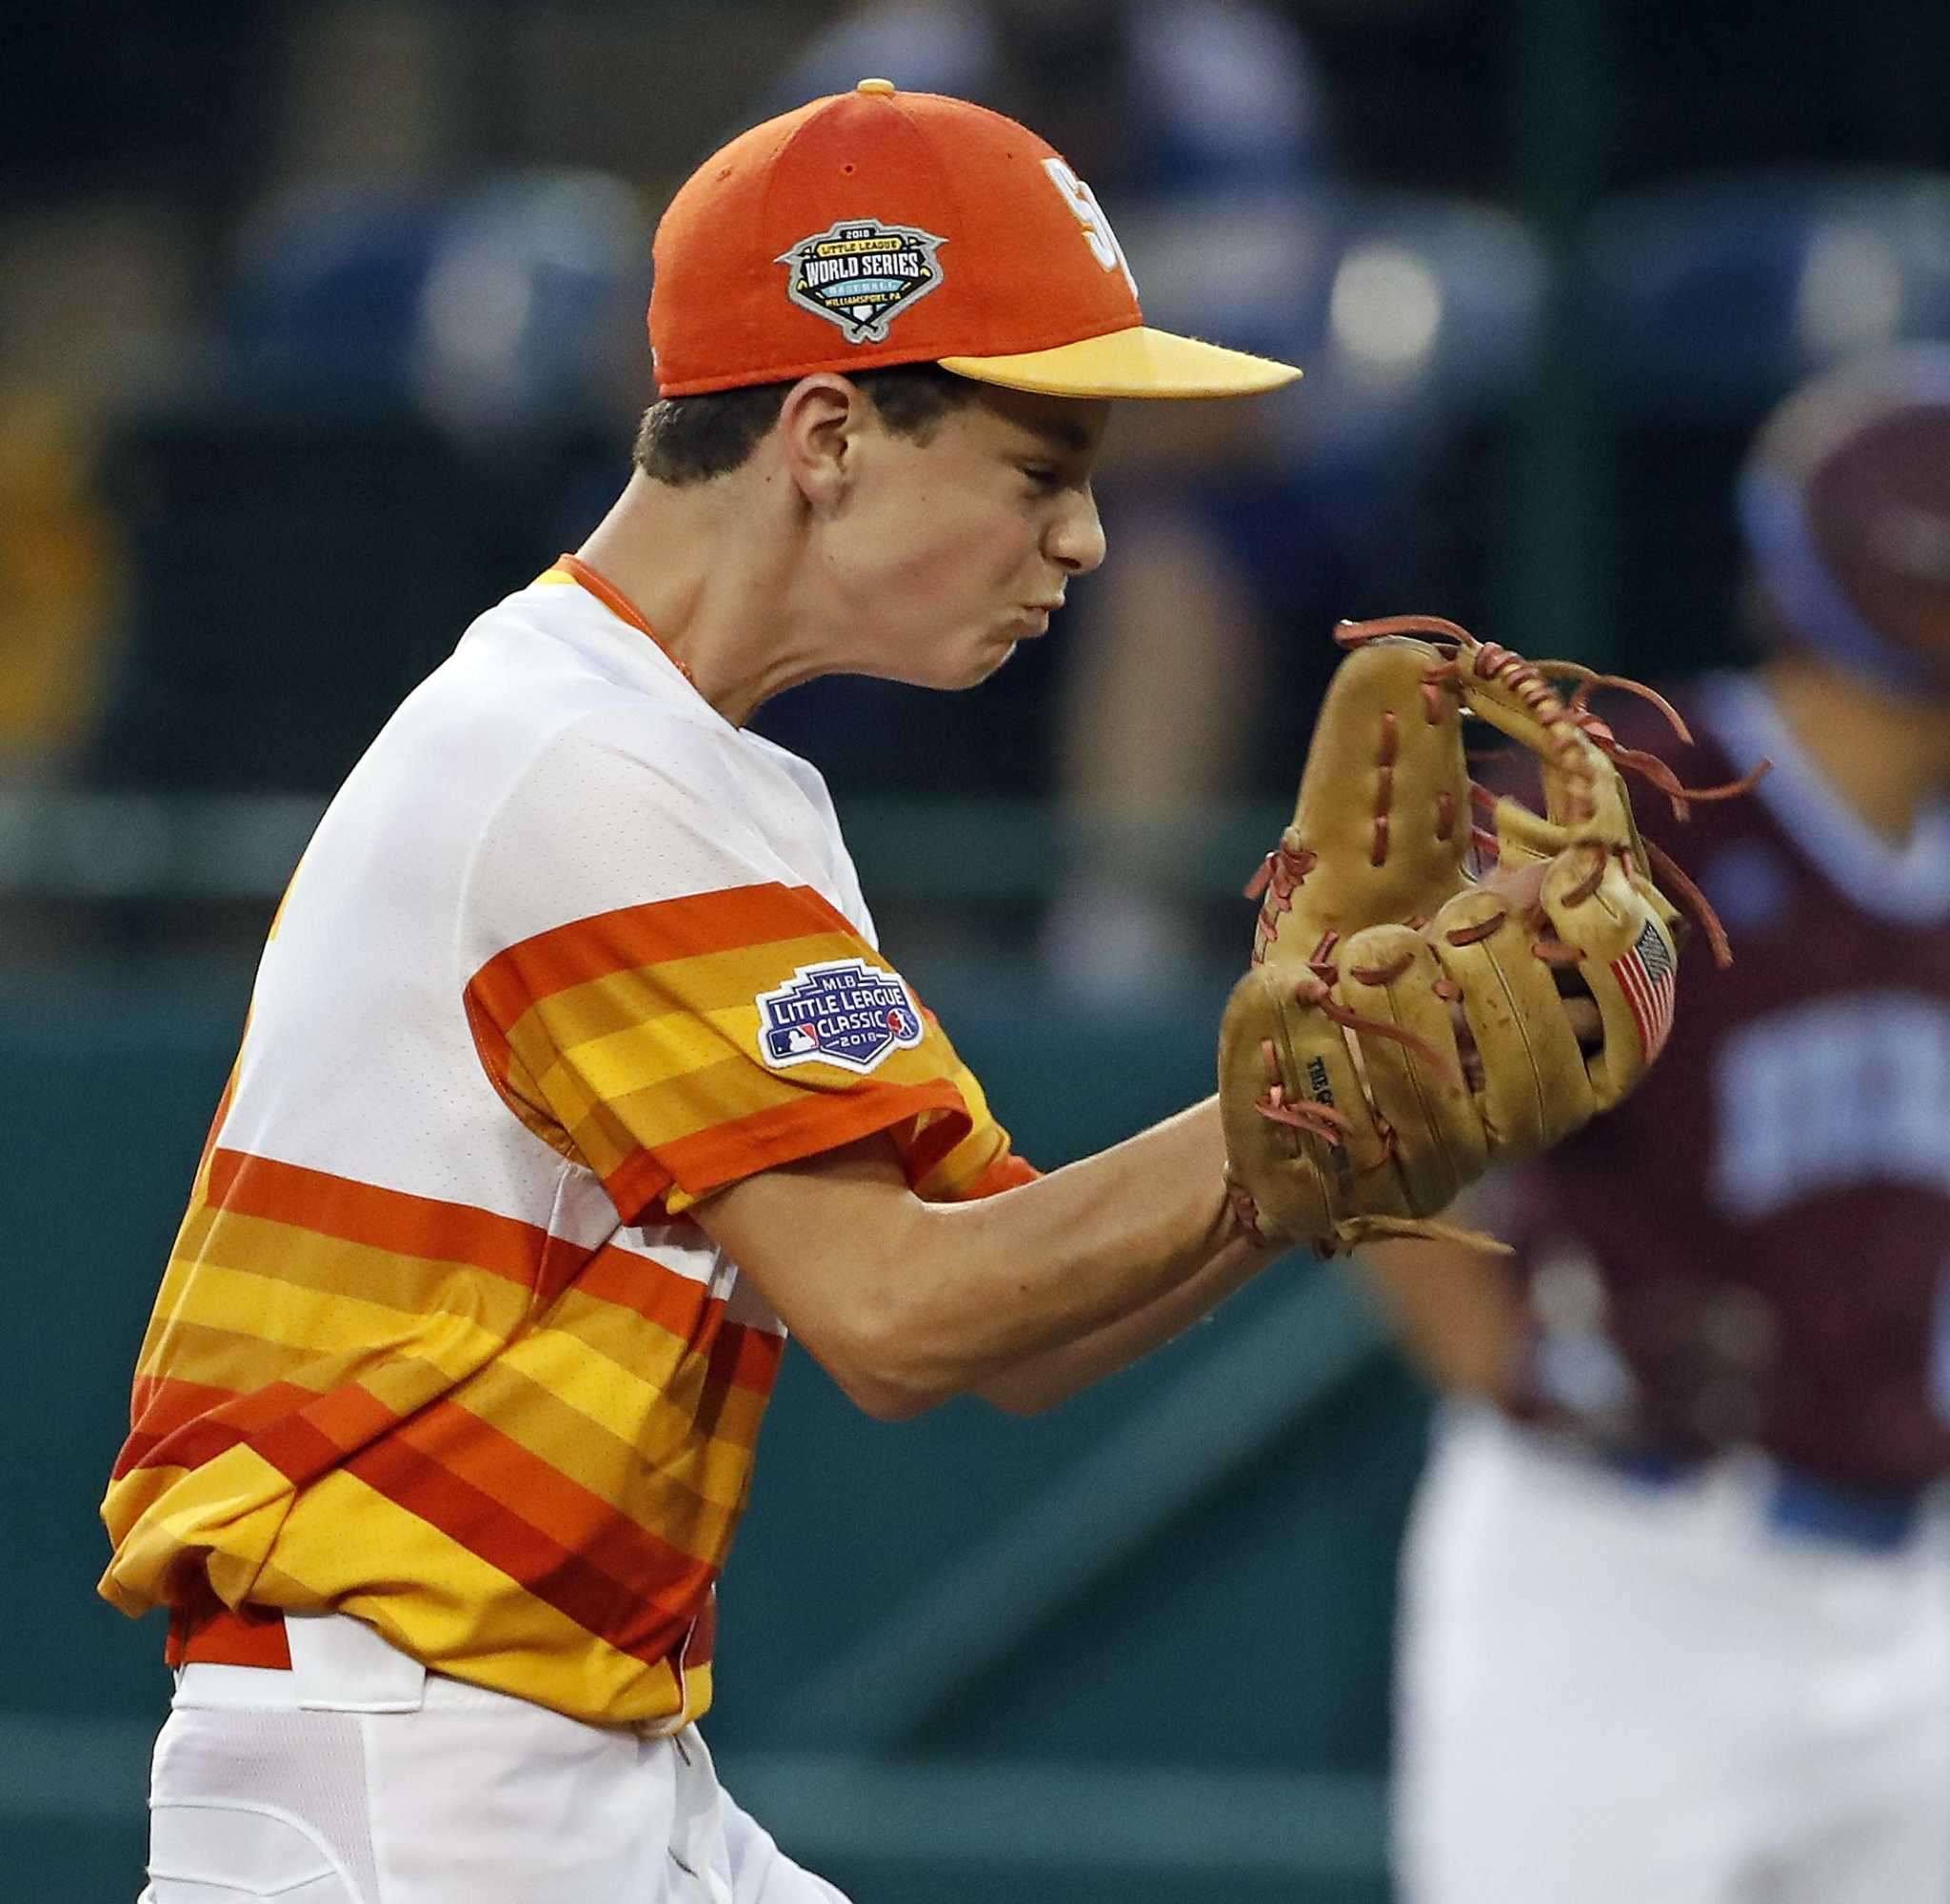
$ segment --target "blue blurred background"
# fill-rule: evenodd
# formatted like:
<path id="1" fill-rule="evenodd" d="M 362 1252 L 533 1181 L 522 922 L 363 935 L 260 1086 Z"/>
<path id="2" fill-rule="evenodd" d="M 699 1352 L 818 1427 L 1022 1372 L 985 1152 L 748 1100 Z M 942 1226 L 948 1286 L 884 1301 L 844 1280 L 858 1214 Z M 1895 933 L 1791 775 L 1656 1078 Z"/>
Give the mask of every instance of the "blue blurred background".
<path id="1" fill-rule="evenodd" d="M 1301 361 L 1307 381 L 1264 407 L 1120 419 L 1101 483 L 1113 560 L 1046 642 L 971 698 L 826 683 L 785 698 L 761 722 L 828 772 L 887 946 L 950 1027 L 1028 1156 L 1052 1164 L 1115 1140 L 1208 1088 L 1216 1009 L 1250 932 L 1239 887 L 1283 820 L 1338 616 L 1441 611 L 1526 651 L 1666 676 L 1741 659 L 1731 477 L 1758 418 L 1812 367 L 1895 337 L 1950 336 L 1950 12 L 1925 1 L 1298 0 L 911 4 L 825 10 L 756 0 L 12 0 L 0 88 L 0 1070 L 16 1132 L 0 1181 L 16 1349 L 0 1404 L 9 1509 L 27 1586 L 0 1696 L 0 1863 L 20 1896 L 106 1904 L 139 1888 L 147 1748 L 168 1697 L 159 1627 L 129 1625 L 92 1598 L 105 1547 L 92 1509 L 126 1423 L 128 1372 L 240 1022 L 258 941 L 312 820 L 391 705 L 486 605 L 580 540 L 620 485 L 649 380 L 641 327 L 655 211 L 691 165 L 742 124 L 870 72 L 985 100 L 1045 130 L 1101 191 L 1155 320 Z M 1394 1555 L 1426 1410 L 1351 1284 L 1296 1256 L 1190 1338 L 1049 1419 L 1019 1424 L 961 1405 L 908 1427 L 866 1422 L 803 1357 L 790 1358 L 725 1603 L 720 1702 L 708 1729 L 727 1782 L 800 1854 L 859 1898 L 1381 1899 Z"/>

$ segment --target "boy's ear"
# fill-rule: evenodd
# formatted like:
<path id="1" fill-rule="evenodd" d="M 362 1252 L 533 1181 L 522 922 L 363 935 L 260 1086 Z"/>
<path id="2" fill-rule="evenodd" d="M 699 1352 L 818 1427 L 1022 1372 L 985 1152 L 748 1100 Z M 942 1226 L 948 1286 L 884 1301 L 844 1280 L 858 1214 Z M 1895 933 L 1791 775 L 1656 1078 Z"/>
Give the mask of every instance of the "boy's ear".
<path id="1" fill-rule="evenodd" d="M 842 501 L 856 478 L 858 466 L 857 441 L 871 420 L 871 402 L 858 385 L 838 373 L 821 372 L 803 378 L 790 388 L 783 402 L 777 426 L 783 459 L 797 486 L 815 508 L 829 507 Z"/>

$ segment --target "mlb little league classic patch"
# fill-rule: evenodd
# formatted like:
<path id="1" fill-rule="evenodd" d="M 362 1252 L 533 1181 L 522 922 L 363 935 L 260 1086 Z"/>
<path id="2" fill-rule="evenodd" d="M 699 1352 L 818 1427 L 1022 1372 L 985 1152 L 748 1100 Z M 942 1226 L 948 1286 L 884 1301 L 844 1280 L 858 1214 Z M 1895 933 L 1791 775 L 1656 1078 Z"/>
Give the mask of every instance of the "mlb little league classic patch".
<path id="1" fill-rule="evenodd" d="M 925 1034 L 921 1013 L 900 976 L 854 959 L 824 962 L 800 968 L 785 985 L 758 996 L 760 1053 L 768 1068 L 783 1069 L 807 1062 L 825 1063 L 864 1075 L 872 1071 L 896 1049 L 918 1047 Z"/>
<path id="2" fill-rule="evenodd" d="M 876 219 L 841 220 L 823 232 L 801 240 L 775 261 L 788 267 L 787 293 L 791 301 L 838 326 L 850 344 L 863 345 L 885 341 L 891 319 L 944 282 L 936 252 L 946 240 L 917 228 L 886 225 Z"/>

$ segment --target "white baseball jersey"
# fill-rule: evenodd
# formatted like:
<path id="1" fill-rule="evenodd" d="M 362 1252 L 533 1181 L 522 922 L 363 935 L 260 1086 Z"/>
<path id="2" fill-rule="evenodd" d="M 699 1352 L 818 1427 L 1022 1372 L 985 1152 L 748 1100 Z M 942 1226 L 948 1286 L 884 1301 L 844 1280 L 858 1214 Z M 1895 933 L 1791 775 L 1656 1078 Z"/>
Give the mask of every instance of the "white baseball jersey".
<path id="1" fill-rule="evenodd" d="M 103 1510 L 116 1547 L 102 1591 L 126 1611 L 173 1607 L 172 1658 L 283 1665 L 282 1611 L 353 1613 L 429 1668 L 593 1720 L 686 1722 L 708 1704 L 712 1588 L 747 1494 L 755 1439 L 784 1343 L 778 1319 L 686 1213 L 741 1177 L 885 1130 L 925 1197 L 979 1195 L 1028 1177 L 946 1040 L 883 959 L 823 782 L 806 764 L 722 720 L 614 592 L 571 562 L 487 613 L 391 720 L 331 803 L 292 882 L 263 959 L 240 1057 L 203 1161 L 139 1362 L 130 1434 Z"/>

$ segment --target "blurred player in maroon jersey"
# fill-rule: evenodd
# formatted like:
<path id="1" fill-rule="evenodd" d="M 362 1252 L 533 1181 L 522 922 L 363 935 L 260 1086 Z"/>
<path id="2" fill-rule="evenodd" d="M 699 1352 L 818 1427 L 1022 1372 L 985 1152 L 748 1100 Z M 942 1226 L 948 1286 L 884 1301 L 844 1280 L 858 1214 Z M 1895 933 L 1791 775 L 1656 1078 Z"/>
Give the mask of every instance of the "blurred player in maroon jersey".
<path id="1" fill-rule="evenodd" d="M 1689 783 L 1711 786 L 1775 760 L 1754 797 L 1697 807 L 1684 829 L 1642 799 L 1647 833 L 1678 840 L 1734 939 L 1735 971 L 1690 982 L 1661 1066 L 1594 1140 L 1583 1137 L 1504 1182 L 1490 1225 L 1518 1245 L 1517 1260 L 1400 1245 L 1367 1259 L 1411 1346 L 1450 1394 L 1404 1554 L 1395 1851 L 1406 1904 L 1944 1904 L 1950 1877 L 1950 345 L 1867 359 L 1811 384 L 1775 412 L 1752 452 L 1740 495 L 1768 659 L 1752 676 L 1705 679 L 1678 697 L 1700 744 L 1674 757 Z M 1654 710 L 1616 696 L 1602 705 L 1629 744 L 1664 732 Z"/>

